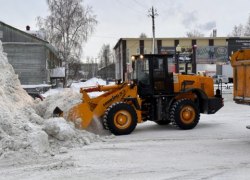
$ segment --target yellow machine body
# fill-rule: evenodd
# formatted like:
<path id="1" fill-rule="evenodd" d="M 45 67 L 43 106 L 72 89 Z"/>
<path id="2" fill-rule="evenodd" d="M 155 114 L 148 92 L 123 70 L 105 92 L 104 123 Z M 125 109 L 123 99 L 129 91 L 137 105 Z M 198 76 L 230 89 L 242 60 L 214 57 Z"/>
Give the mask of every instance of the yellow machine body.
<path id="1" fill-rule="evenodd" d="M 235 102 L 245 104 L 243 103 L 250 104 L 250 85 L 249 87 L 250 81 L 250 49 L 245 49 L 243 50 L 239 50 L 232 54 L 231 59 L 231 64 L 233 68 L 233 72 L 234 90 L 234 98 Z"/>
<path id="2" fill-rule="evenodd" d="M 85 129 L 89 127 L 93 119 L 98 118 L 102 121 L 104 128 L 116 135 L 121 135 L 130 134 L 135 128 L 137 124 L 149 120 L 161 125 L 165 125 L 171 123 L 182 129 L 192 129 L 199 123 L 200 113 L 213 114 L 223 107 L 223 99 L 219 90 L 214 93 L 214 84 L 212 78 L 198 75 L 189 75 L 177 74 L 172 72 L 168 72 L 167 59 L 169 56 L 172 60 L 172 56 L 164 55 L 155 55 L 150 54 L 139 57 L 134 62 L 133 68 L 135 73 L 131 82 L 117 83 L 113 85 L 99 86 L 79 89 L 82 94 L 82 102 L 74 106 L 67 112 L 63 112 L 58 108 L 54 114 L 63 115 L 66 119 L 74 122 L 76 127 Z M 88 95 L 92 92 L 103 92 L 102 94 L 92 98 Z"/>
<path id="3" fill-rule="evenodd" d="M 78 128 L 87 128 L 93 119 L 94 118 L 98 118 L 102 117 L 109 106 L 116 102 L 125 101 L 126 101 L 126 98 L 132 98 L 136 98 L 139 105 L 141 104 L 141 100 L 140 99 L 137 95 L 137 86 L 133 86 L 126 83 L 114 85 L 107 86 L 100 86 L 89 88 L 81 88 L 80 92 L 82 93 L 82 102 L 76 105 L 72 108 L 70 110 L 68 113 L 67 118 L 68 120 L 73 121 Z M 95 91 L 104 92 L 102 95 L 92 98 L 89 97 L 88 93 L 93 92 L 97 92 Z M 141 118 L 141 114 L 140 110 L 136 110 L 138 124 L 139 123 L 143 120 Z M 132 105 L 129 99 L 127 99 L 127 103 L 131 104 Z"/>
<path id="4" fill-rule="evenodd" d="M 180 92 L 184 89 L 196 88 L 201 90 L 209 97 L 213 97 L 214 95 L 214 86 L 213 79 L 210 77 L 195 75 L 190 75 L 174 74 L 174 92 L 176 93 Z M 184 83 L 187 82 L 186 84 Z"/>

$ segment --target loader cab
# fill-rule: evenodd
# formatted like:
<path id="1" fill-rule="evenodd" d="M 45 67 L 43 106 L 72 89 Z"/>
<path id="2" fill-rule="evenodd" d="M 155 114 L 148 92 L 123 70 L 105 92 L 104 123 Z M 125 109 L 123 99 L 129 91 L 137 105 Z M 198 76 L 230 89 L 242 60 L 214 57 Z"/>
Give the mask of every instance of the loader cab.
<path id="1" fill-rule="evenodd" d="M 142 55 L 132 56 L 133 78 L 136 82 L 138 86 L 138 93 L 141 97 L 145 97 L 157 95 L 170 95 L 174 93 L 173 82 L 173 70 L 175 69 L 168 65 L 173 63 L 173 55 L 149 54 L 145 54 L 147 55 Z"/>

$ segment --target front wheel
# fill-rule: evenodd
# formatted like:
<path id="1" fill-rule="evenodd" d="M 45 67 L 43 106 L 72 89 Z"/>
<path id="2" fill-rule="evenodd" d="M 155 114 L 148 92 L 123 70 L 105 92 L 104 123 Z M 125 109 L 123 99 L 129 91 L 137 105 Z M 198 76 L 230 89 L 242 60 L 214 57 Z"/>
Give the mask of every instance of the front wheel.
<path id="1" fill-rule="evenodd" d="M 105 129 L 107 129 L 112 133 L 116 135 L 126 135 L 131 133 L 135 128 L 137 124 L 137 115 L 135 109 L 130 105 L 122 102 L 118 102 L 110 106 L 105 113 L 103 120 L 103 122 Z"/>
<path id="2" fill-rule="evenodd" d="M 181 129 L 187 130 L 189 129 L 193 129 L 198 123 L 200 118 L 200 114 L 199 110 L 196 105 L 192 100 L 186 99 L 182 99 L 173 103 L 173 104 L 170 111 L 170 119 L 172 123 Z"/>

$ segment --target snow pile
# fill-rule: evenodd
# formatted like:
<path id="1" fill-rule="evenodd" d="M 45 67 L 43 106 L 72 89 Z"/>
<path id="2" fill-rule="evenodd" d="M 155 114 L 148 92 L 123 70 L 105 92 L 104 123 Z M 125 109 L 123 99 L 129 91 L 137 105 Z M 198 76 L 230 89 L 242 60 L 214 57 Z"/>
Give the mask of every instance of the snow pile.
<path id="1" fill-rule="evenodd" d="M 98 85 L 106 85 L 106 81 L 102 79 L 96 78 L 91 78 L 85 82 L 75 83 L 71 84 L 71 88 L 66 89 L 64 88 L 52 89 L 41 95 L 45 97 L 46 97 L 45 100 L 37 104 L 35 108 L 38 114 L 42 117 L 46 119 L 51 118 L 55 107 L 59 107 L 64 113 L 64 117 L 67 118 L 67 113 L 69 110 L 71 108 L 82 101 L 82 94 L 78 93 L 80 92 L 80 88 L 85 87 L 85 88 L 90 87 L 95 87 Z M 100 135 L 110 135 L 109 131 L 104 130 L 103 126 L 100 120 L 96 118 L 94 118 L 91 123 L 89 127 L 88 126 L 87 131 Z M 104 92 L 91 92 L 93 93 L 88 93 L 91 98 L 98 96 Z"/>
<path id="2" fill-rule="evenodd" d="M 99 85 L 106 85 L 106 81 L 102 80 L 104 79 L 96 78 L 92 78 L 86 81 L 87 82 L 72 83 L 70 89 L 75 92 L 79 93 L 80 92 L 80 88 L 85 87 L 95 87 Z M 53 95 L 55 95 L 61 92 L 66 91 L 62 88 L 58 88 L 56 89 L 51 89 L 43 94 L 42 95 L 43 97 L 47 97 Z M 103 92 L 92 92 L 94 93 L 89 93 L 90 97 L 94 97 L 99 95 Z"/>
<path id="3" fill-rule="evenodd" d="M 66 89 L 60 88 L 59 91 L 55 92 L 53 95 L 49 95 L 42 101 L 36 104 L 35 107 L 37 114 L 46 119 L 51 118 L 54 110 L 57 106 L 62 110 L 65 112 L 67 112 L 71 107 L 80 102 L 81 102 L 81 94 L 73 91 L 70 89 Z"/>
<path id="4" fill-rule="evenodd" d="M 28 132 L 32 133 L 36 129 L 30 121 L 40 121 L 39 117 L 35 115 L 35 111 L 29 106 L 32 104 L 32 98 L 22 89 L 19 81 L 17 75 L 15 75 L 14 71 L 11 65 L 9 64 L 5 54 L 3 53 L 2 44 L 0 41 L 0 85 L 1 83 L 0 90 L 0 108 L 1 106 L 0 113 L 0 154 L 7 150 L 17 150 L 21 148 L 26 148 L 30 145 L 28 142 L 30 137 Z"/>
<path id="5" fill-rule="evenodd" d="M 49 134 L 52 139 L 56 139 L 58 141 L 56 141 L 52 144 L 53 148 L 62 147 L 77 147 L 91 144 L 93 142 L 103 140 L 101 141 L 105 141 L 105 139 L 103 139 L 97 135 L 94 135 L 88 131 L 75 129 L 73 123 L 65 123 L 65 121 L 63 118 L 59 117 L 60 118 L 53 118 L 46 120 L 44 124 L 44 128 L 43 128 L 46 133 Z"/>
<path id="6" fill-rule="evenodd" d="M 88 80 L 85 82 L 76 83 L 72 83 L 71 88 L 79 90 L 81 87 L 88 87 L 100 85 L 106 85 L 106 81 L 102 80 L 104 79 L 95 78 L 95 77 Z"/>
<path id="7" fill-rule="evenodd" d="M 53 98 L 49 99 L 43 104 L 39 105 L 38 101 L 34 101 L 21 86 L 19 80 L 12 67 L 8 62 L 6 55 L 3 51 L 1 40 L 0 43 L 0 108 L 0 157 L 16 157 L 12 153 L 20 154 L 19 157 L 23 157 L 40 154 L 48 154 L 60 152 L 62 148 L 73 147 L 78 147 L 96 141 L 100 141 L 104 140 L 97 135 L 83 130 L 78 130 L 69 122 L 62 118 L 47 119 L 49 117 L 47 109 L 51 109 L 55 102 Z M 61 101 L 61 105 L 67 107 L 68 104 L 74 104 L 75 102 L 80 100 L 79 94 L 72 94 L 68 91 L 65 98 L 56 97 Z M 40 106 L 40 111 L 36 113 L 36 111 Z"/>
<path id="8" fill-rule="evenodd" d="M 114 82 L 110 82 L 107 84 L 108 83 L 104 80 L 99 78 L 93 77 L 95 78 L 92 78 L 88 80 L 85 82 L 76 83 L 72 83 L 71 88 L 73 90 L 79 92 L 81 87 L 95 87 L 99 85 L 113 85 L 116 83 Z M 90 92 L 92 93 L 88 93 L 91 98 L 94 97 L 101 95 L 104 92 Z"/>
<path id="9" fill-rule="evenodd" d="M 51 95 L 47 96 L 43 101 L 35 105 L 35 107 L 37 114 L 46 119 L 51 118 L 55 107 L 59 107 L 64 113 L 64 117 L 67 118 L 67 112 L 74 106 L 82 101 L 82 94 L 76 92 L 71 90 L 72 89 L 59 89 L 60 91 Z M 95 134 L 102 135 L 110 135 L 109 131 L 104 130 L 103 125 L 102 125 L 100 120 L 96 119 L 93 119 L 90 125 L 87 130 Z"/>

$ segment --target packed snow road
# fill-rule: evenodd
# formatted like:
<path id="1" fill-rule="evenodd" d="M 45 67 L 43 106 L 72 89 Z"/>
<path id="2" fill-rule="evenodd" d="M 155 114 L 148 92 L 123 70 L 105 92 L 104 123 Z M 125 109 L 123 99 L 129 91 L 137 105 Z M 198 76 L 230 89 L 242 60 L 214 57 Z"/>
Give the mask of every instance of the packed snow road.
<path id="1" fill-rule="evenodd" d="M 0 161 L 0 179 L 84 179 L 171 179 L 175 180 L 192 179 L 207 179 L 244 180 L 250 179 L 250 130 L 246 129 L 246 125 L 250 124 L 250 106 L 235 104 L 232 99 L 232 94 L 225 94 L 225 105 L 216 115 L 201 115 L 201 121 L 195 129 L 186 131 L 176 129 L 170 126 L 160 126 L 151 122 L 147 122 L 143 124 L 139 124 L 134 132 L 130 135 L 113 137 L 105 140 L 105 142 L 97 142 L 81 148 L 65 149 L 60 153 L 50 157 L 44 157 L 40 156 L 36 158 L 23 160 L 13 157 L 11 161 Z"/>

